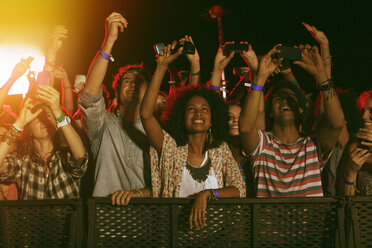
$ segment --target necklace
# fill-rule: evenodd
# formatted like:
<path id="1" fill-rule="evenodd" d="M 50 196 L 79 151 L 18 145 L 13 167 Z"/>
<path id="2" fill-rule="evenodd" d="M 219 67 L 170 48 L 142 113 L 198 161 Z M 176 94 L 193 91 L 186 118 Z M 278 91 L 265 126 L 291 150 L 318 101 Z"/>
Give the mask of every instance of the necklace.
<path id="1" fill-rule="evenodd" d="M 194 167 L 186 161 L 186 167 L 190 173 L 193 179 L 199 183 L 200 183 L 204 182 L 207 178 L 211 167 L 211 161 L 208 157 L 208 159 L 206 163 L 203 167 Z"/>

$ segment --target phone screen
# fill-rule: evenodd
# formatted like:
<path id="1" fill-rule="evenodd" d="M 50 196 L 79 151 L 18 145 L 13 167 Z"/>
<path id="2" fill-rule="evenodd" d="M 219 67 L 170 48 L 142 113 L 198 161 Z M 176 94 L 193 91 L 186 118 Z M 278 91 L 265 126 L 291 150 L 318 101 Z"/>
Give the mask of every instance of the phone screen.
<path id="1" fill-rule="evenodd" d="M 50 85 L 51 83 L 51 76 L 50 72 L 41 71 L 43 72 L 39 72 L 37 77 L 36 86 L 37 88 L 40 85 Z"/>

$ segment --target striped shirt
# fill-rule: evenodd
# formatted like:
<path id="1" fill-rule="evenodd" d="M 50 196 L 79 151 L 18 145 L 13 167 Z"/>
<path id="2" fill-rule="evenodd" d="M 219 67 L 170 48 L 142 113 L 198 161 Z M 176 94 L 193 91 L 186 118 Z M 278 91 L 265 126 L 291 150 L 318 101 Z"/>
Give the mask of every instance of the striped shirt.
<path id="1" fill-rule="evenodd" d="M 270 132 L 265 132 L 259 131 L 260 142 L 256 149 L 251 154 L 253 170 L 254 171 L 257 194 L 256 192 L 257 197 L 300 197 L 323 196 L 321 177 L 320 173 L 328 159 L 324 161 L 320 158 L 321 153 L 318 151 L 317 147 L 310 137 L 302 137 L 292 144 L 284 144 Z"/>

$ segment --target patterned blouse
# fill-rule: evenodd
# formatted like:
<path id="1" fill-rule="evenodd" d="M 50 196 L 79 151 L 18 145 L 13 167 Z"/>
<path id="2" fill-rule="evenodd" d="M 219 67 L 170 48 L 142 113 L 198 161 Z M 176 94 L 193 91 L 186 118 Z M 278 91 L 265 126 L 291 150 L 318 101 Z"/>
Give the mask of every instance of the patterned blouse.
<path id="1" fill-rule="evenodd" d="M 177 146 L 176 142 L 168 133 L 163 130 L 164 136 L 160 158 L 158 157 L 158 153 L 155 148 L 151 147 L 150 151 L 151 161 L 152 192 L 154 197 L 164 197 L 166 198 L 179 197 L 180 188 L 180 184 L 182 180 L 183 169 L 186 164 L 188 153 L 188 146 Z M 239 170 L 237 162 L 235 161 L 227 143 L 223 142 L 220 146 L 209 150 L 209 156 L 211 160 L 211 164 L 217 178 L 217 183 L 220 188 L 232 186 L 240 190 L 240 197 L 246 197 L 246 190 L 245 185 Z"/>
<path id="2" fill-rule="evenodd" d="M 84 158 L 80 159 L 79 161 L 75 160 L 68 149 L 61 149 L 61 151 L 56 151 L 48 161 L 49 172 L 47 175 L 44 163 L 40 157 L 34 160 L 32 160 L 30 156 L 22 156 L 16 153 L 7 154 L 3 163 L 4 168 L 3 172 L 0 176 L 0 181 L 9 181 L 18 183 L 19 197 L 20 200 L 41 199 L 54 199 L 79 198 L 79 180 L 84 174 L 87 168 L 88 160 L 87 152 Z"/>

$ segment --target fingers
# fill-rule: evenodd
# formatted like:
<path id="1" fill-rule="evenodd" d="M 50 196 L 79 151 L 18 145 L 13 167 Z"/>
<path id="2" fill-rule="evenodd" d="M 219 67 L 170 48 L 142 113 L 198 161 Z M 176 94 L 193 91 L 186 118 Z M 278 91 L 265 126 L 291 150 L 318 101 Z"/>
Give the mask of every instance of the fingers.
<path id="1" fill-rule="evenodd" d="M 129 202 L 131 198 L 130 193 L 131 193 L 130 191 L 122 190 L 118 190 L 113 194 L 111 198 L 112 202 L 112 205 L 116 205 L 120 206 L 121 205 L 123 206 L 128 205 Z"/>

